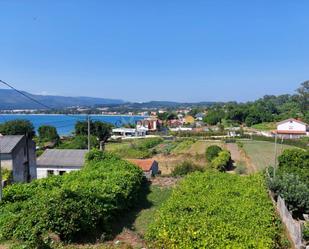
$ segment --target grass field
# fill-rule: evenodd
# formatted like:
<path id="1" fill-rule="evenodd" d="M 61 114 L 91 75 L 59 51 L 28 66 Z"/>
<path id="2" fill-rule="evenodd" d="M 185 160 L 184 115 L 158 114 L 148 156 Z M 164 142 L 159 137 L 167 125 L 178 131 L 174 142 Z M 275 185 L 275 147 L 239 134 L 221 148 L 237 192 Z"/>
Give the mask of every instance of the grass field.
<path id="1" fill-rule="evenodd" d="M 212 141 L 198 140 L 188 146 L 179 146 L 175 153 L 173 149 L 170 154 L 167 155 L 163 154 L 158 154 L 153 158 L 159 162 L 159 167 L 163 175 L 169 175 L 172 171 L 176 165 L 186 160 L 194 162 L 194 163 L 203 167 L 206 166 L 205 152 L 207 147 L 211 145 L 222 145 L 222 142 L 218 141 Z M 181 150 L 178 148 L 182 147 L 182 149 Z"/>
<path id="2" fill-rule="evenodd" d="M 275 144 L 271 142 L 261 141 L 254 141 L 249 140 L 251 141 L 243 141 L 244 147 L 246 154 L 251 160 L 251 161 L 257 170 L 262 170 L 266 168 L 266 167 L 270 165 L 274 165 Z M 295 148 L 295 147 L 287 145 L 283 145 L 279 144 L 277 146 L 277 156 L 279 156 L 283 151 L 284 150 L 290 148 Z"/>
<path id="3" fill-rule="evenodd" d="M 275 130 L 276 128 L 276 123 L 272 122 L 268 122 L 270 123 L 263 123 L 257 124 L 252 126 L 252 128 L 263 131 L 271 130 Z"/>

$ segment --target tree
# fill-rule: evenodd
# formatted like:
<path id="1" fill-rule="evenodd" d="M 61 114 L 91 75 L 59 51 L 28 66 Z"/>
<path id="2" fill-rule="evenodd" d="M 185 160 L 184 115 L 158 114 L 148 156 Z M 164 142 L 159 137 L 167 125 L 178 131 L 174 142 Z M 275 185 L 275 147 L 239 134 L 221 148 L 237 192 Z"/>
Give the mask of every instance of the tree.
<path id="1" fill-rule="evenodd" d="M 112 125 L 110 124 L 99 121 L 90 121 L 90 131 L 91 135 L 95 136 L 99 140 L 101 145 L 105 144 L 108 139 L 111 135 Z M 86 121 L 78 121 L 75 126 L 75 133 L 76 135 L 87 136 L 88 132 L 88 122 Z"/>
<path id="2" fill-rule="evenodd" d="M 222 148 L 216 145 L 211 145 L 213 146 L 209 146 L 206 150 L 206 158 L 208 162 L 210 162 L 215 158 L 219 155 L 218 154 L 222 151 Z"/>
<path id="3" fill-rule="evenodd" d="M 207 115 L 204 119 L 204 123 L 205 122 L 210 125 L 216 125 L 216 124 L 221 122 L 225 115 L 223 111 L 222 110 L 218 110 L 217 109 L 213 110 L 210 110 Z"/>
<path id="4" fill-rule="evenodd" d="M 30 138 L 33 138 L 35 134 L 35 132 L 33 124 L 28 120 L 21 119 L 18 119 L 14 120 L 8 121 L 1 125 L 0 126 L 0 133 L 6 135 L 26 135 Z"/>
<path id="5" fill-rule="evenodd" d="M 298 97 L 298 101 L 300 109 L 304 116 L 305 116 L 309 109 L 309 80 L 304 82 L 300 85 L 302 86 L 297 89 Z"/>
<path id="6" fill-rule="evenodd" d="M 57 129 L 55 127 L 46 125 L 42 125 L 44 126 L 40 126 L 38 130 L 39 136 L 39 140 L 42 142 L 54 142 L 58 143 L 60 139 L 59 134 L 58 136 Z"/>

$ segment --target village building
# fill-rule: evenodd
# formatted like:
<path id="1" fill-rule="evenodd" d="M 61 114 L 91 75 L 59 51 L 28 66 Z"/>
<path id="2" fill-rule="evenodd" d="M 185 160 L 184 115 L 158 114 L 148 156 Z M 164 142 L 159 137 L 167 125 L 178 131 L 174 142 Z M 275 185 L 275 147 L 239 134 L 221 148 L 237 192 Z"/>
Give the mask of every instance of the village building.
<path id="1" fill-rule="evenodd" d="M 148 179 L 149 179 L 154 176 L 158 174 L 159 172 L 159 166 L 157 161 L 152 159 L 131 159 L 127 160 L 129 161 L 137 166 L 141 169 L 143 170 L 144 176 Z"/>
<path id="2" fill-rule="evenodd" d="M 0 136 L 0 151 L 1 167 L 12 171 L 13 178 L 13 182 L 28 182 L 32 180 L 37 178 L 36 169 L 36 146 L 33 140 L 30 139 L 23 135 L 6 135 L 4 136 Z"/>
<path id="3" fill-rule="evenodd" d="M 139 128 L 143 128 L 143 127 L 148 129 L 148 131 L 153 132 L 153 131 L 157 131 L 158 128 L 160 124 L 159 125 L 159 120 L 157 118 L 153 117 L 147 117 L 149 118 L 145 118 L 136 122 L 136 127 Z"/>
<path id="4" fill-rule="evenodd" d="M 183 125 L 183 121 L 181 120 L 175 119 L 171 119 L 173 120 L 168 120 L 167 122 L 168 126 L 174 128 L 172 127 L 176 128 L 174 127 L 179 127 Z"/>
<path id="5" fill-rule="evenodd" d="M 184 127 L 178 126 L 180 127 L 170 128 L 170 131 L 177 132 L 187 131 L 191 131 L 194 129 L 190 127 Z"/>
<path id="6" fill-rule="evenodd" d="M 37 179 L 45 178 L 51 175 L 63 175 L 64 173 L 79 170 L 84 166 L 85 162 L 85 156 L 88 150 L 78 149 L 47 149 L 37 160 Z"/>
<path id="7" fill-rule="evenodd" d="M 296 119 L 291 118 L 277 123 L 277 130 L 273 131 L 273 134 L 276 135 L 281 138 L 288 139 L 296 139 L 300 138 L 304 136 L 309 136 L 309 133 L 308 124 Z"/>
<path id="8" fill-rule="evenodd" d="M 149 128 L 142 127 L 139 127 L 135 128 L 116 128 L 112 129 L 112 139 L 123 138 L 129 138 L 140 137 L 144 137 L 147 135 L 148 129 Z"/>
<path id="9" fill-rule="evenodd" d="M 184 123 L 187 124 L 191 124 L 195 123 L 195 118 L 194 117 L 190 115 L 186 115 L 184 118 Z"/>
<path id="10" fill-rule="evenodd" d="M 206 116 L 205 113 L 198 113 L 195 115 L 195 119 L 198 121 L 203 121 L 204 117 Z"/>

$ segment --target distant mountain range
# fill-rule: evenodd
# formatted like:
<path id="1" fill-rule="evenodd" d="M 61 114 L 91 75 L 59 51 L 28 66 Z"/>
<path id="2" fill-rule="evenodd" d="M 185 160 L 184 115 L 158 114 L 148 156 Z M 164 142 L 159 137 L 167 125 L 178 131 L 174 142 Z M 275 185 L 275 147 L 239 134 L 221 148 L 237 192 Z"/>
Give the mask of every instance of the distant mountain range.
<path id="1" fill-rule="evenodd" d="M 63 108 L 75 106 L 84 106 L 107 105 L 117 105 L 126 103 L 122 100 L 116 99 L 85 97 L 66 97 L 62 96 L 42 95 L 37 95 L 25 92 L 22 92 L 32 98 L 50 107 L 55 108 Z M 13 90 L 7 89 L 0 89 L 0 109 L 4 110 L 21 109 L 44 109 L 44 107 L 34 102 L 23 96 L 19 93 Z"/>
<path id="2" fill-rule="evenodd" d="M 168 101 L 152 101 L 139 103 L 133 102 L 128 102 L 123 100 L 117 99 L 100 98 L 88 97 L 67 97 L 63 96 L 41 95 L 33 94 L 23 91 L 21 92 L 26 95 L 33 99 L 34 99 L 43 104 L 54 109 L 60 109 L 72 107 L 100 107 L 104 106 L 109 107 L 114 107 L 119 109 L 141 109 L 146 108 L 150 109 L 155 108 L 177 108 L 195 106 L 210 106 L 216 102 L 209 102 L 187 103 Z M 0 89 L 0 110 L 13 110 L 20 109 L 24 110 L 29 109 L 47 109 L 41 105 L 29 99 L 17 92 L 13 90 L 9 89 Z"/>

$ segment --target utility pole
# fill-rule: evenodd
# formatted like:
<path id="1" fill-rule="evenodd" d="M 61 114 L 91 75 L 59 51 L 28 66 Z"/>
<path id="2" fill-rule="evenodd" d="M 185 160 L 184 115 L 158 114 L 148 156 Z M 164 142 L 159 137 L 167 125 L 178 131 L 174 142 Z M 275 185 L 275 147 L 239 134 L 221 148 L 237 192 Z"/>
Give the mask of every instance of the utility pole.
<path id="1" fill-rule="evenodd" d="M 274 161 L 274 174 L 273 178 L 275 178 L 275 174 L 277 162 L 277 134 L 275 134 L 275 146 Z"/>
<path id="2" fill-rule="evenodd" d="M 87 117 L 88 121 L 88 151 L 90 151 L 90 146 L 91 148 L 90 141 L 90 117 L 88 113 Z"/>

